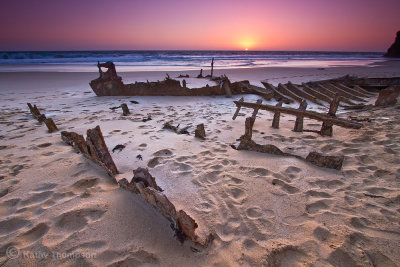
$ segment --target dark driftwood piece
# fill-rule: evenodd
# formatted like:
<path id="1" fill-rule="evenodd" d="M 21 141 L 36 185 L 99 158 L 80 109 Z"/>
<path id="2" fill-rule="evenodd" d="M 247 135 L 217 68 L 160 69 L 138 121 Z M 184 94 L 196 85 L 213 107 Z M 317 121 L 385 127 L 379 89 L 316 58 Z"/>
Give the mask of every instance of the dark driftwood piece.
<path id="1" fill-rule="evenodd" d="M 358 85 L 354 85 L 354 90 L 355 90 L 359 91 L 367 95 L 371 96 L 375 95 L 374 94 L 365 90 L 361 87 Z M 400 84 L 400 81 L 399 82 Z"/>
<path id="2" fill-rule="evenodd" d="M 318 90 L 328 95 L 333 98 L 335 97 L 336 92 L 332 91 L 322 84 L 318 84 L 320 83 L 316 84 Z M 342 95 L 341 101 L 349 105 L 354 105 L 357 103 L 355 103 L 346 97 Z"/>
<path id="3" fill-rule="evenodd" d="M 36 105 L 33 106 L 29 103 L 27 103 L 28 106 L 32 115 L 37 119 L 38 119 L 38 118 L 41 114 Z"/>
<path id="4" fill-rule="evenodd" d="M 349 99 L 361 102 L 365 102 L 367 101 L 362 98 L 361 98 L 343 90 L 336 86 L 331 83 L 324 83 L 324 85 L 332 91 L 336 93 L 338 93 L 343 96 L 348 98 Z"/>
<path id="5" fill-rule="evenodd" d="M 245 124 L 245 131 L 244 136 L 246 136 L 246 137 L 251 139 L 252 137 L 252 130 L 255 120 L 255 118 L 249 117 L 247 119 L 246 117 Z"/>
<path id="6" fill-rule="evenodd" d="M 172 123 L 172 121 L 168 122 L 165 122 L 163 126 L 163 129 L 168 129 L 173 131 L 177 133 L 178 133 L 178 128 L 179 124 L 178 126 L 174 126 L 170 123 Z"/>
<path id="7" fill-rule="evenodd" d="M 339 118 L 334 117 L 330 117 L 326 115 L 311 111 L 300 111 L 296 109 L 284 107 L 280 107 L 268 105 L 264 105 L 252 103 L 244 102 L 234 101 L 235 105 L 238 106 L 250 108 L 252 109 L 257 108 L 274 112 L 277 111 L 288 114 L 297 116 L 300 115 L 313 119 L 321 121 L 325 121 L 330 122 L 336 125 L 347 128 L 359 129 L 364 126 L 362 124 L 347 120 Z"/>
<path id="8" fill-rule="evenodd" d="M 283 152 L 279 148 L 274 145 L 269 144 L 263 145 L 258 144 L 252 140 L 252 130 L 254 123 L 254 118 L 248 117 L 245 122 L 245 134 L 240 137 L 240 143 L 236 150 L 246 150 L 277 155 L 282 156 L 291 156 L 303 160 L 307 161 L 320 167 L 329 168 L 340 170 L 342 166 L 344 160 L 344 156 L 328 156 L 315 152 L 310 152 L 308 156 L 304 158 L 298 155 Z"/>
<path id="9" fill-rule="evenodd" d="M 304 91 L 323 101 L 330 103 L 332 100 L 332 98 L 327 95 L 323 94 L 323 93 L 316 90 L 312 88 L 304 83 L 302 85 Z"/>
<path id="10" fill-rule="evenodd" d="M 280 83 L 277 88 L 281 93 L 290 97 L 300 103 L 303 101 L 303 98 L 299 96 L 291 91 L 284 85 Z"/>
<path id="11" fill-rule="evenodd" d="M 336 112 L 338 108 L 341 98 L 339 95 L 340 94 L 336 94 L 331 103 L 330 106 L 327 116 L 334 118 L 336 117 Z M 324 136 L 332 136 L 333 132 L 333 123 L 329 121 L 324 121 L 321 127 L 320 134 Z"/>
<path id="12" fill-rule="evenodd" d="M 253 112 L 252 117 L 253 118 L 255 119 L 258 113 L 259 109 L 257 108 L 255 108 Z M 260 99 L 259 98 L 256 102 L 256 104 L 262 104 L 262 100 Z"/>
<path id="13" fill-rule="evenodd" d="M 206 137 L 205 129 L 204 128 L 204 124 L 198 124 L 195 131 L 195 137 L 202 139 L 205 139 Z"/>
<path id="14" fill-rule="evenodd" d="M 58 131 L 58 129 L 56 125 L 52 119 L 50 118 L 46 118 L 44 121 L 48 129 L 49 133 L 51 133 L 57 131 Z"/>
<path id="15" fill-rule="evenodd" d="M 38 116 L 37 119 L 39 123 L 45 122 L 47 118 L 46 118 L 45 114 L 42 114 Z"/>
<path id="16" fill-rule="evenodd" d="M 335 86 L 339 88 L 356 96 L 360 97 L 367 98 L 371 96 L 370 94 L 367 94 L 363 92 L 365 90 L 356 90 L 345 85 L 339 82 L 337 82 L 332 84 L 336 85 Z"/>
<path id="17" fill-rule="evenodd" d="M 302 132 L 303 130 L 303 126 L 304 116 L 301 114 L 300 114 L 296 116 L 296 119 L 294 129 L 293 131 L 298 132 Z M 307 103 L 304 99 L 300 104 L 299 108 L 297 109 L 300 111 L 305 111 L 307 107 Z"/>
<path id="18" fill-rule="evenodd" d="M 272 124 L 272 127 L 277 129 L 279 128 L 280 118 L 280 111 L 275 111 Z M 276 107 L 282 107 L 282 102 L 280 102 L 276 104 Z"/>
<path id="19" fill-rule="evenodd" d="M 77 134 L 73 132 L 62 131 L 61 134 L 62 139 L 68 144 L 72 146 L 79 152 L 83 154 L 88 158 L 92 160 L 104 168 L 110 176 L 114 177 L 118 172 L 117 168 L 113 160 L 105 143 L 104 138 L 101 131 L 99 126 L 97 126 L 93 129 L 87 130 L 87 137 L 85 141 L 82 135 Z"/>
<path id="20" fill-rule="evenodd" d="M 307 161 L 316 165 L 320 167 L 330 168 L 340 170 L 342 166 L 344 160 L 344 156 L 343 155 L 339 156 L 329 156 L 323 155 L 317 152 L 310 152 L 306 158 L 306 162 Z"/>
<path id="21" fill-rule="evenodd" d="M 130 114 L 130 112 L 128 106 L 124 103 L 125 104 L 121 104 L 121 107 L 123 111 L 123 116 L 126 116 Z"/>
<path id="22" fill-rule="evenodd" d="M 271 84 L 270 84 L 266 82 L 261 82 L 264 86 L 267 89 L 272 91 L 274 95 L 274 97 L 277 101 L 281 101 L 285 103 L 285 104 L 289 104 L 294 102 L 293 100 L 287 97 L 283 94 L 278 91 L 276 87 Z"/>
<path id="23" fill-rule="evenodd" d="M 310 94 L 304 91 L 303 91 L 295 85 L 289 81 L 286 86 L 287 86 L 287 89 L 291 90 L 293 93 L 303 98 L 304 99 L 308 100 L 319 105 L 323 105 L 322 104 L 317 98 Z"/>
<path id="24" fill-rule="evenodd" d="M 232 118 L 232 120 L 235 120 L 237 117 L 240 111 L 241 107 L 241 105 L 238 105 L 236 110 Z M 244 98 L 242 96 L 238 102 L 244 102 Z"/>

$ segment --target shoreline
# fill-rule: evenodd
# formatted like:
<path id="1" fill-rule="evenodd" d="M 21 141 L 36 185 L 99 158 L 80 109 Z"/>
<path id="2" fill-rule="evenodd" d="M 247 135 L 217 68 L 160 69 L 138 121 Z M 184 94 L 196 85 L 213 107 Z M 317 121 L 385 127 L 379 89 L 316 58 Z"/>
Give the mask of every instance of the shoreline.
<path id="1" fill-rule="evenodd" d="M 290 81 L 296 83 L 335 78 L 347 75 L 353 75 L 363 77 L 371 77 L 375 76 L 382 77 L 391 77 L 400 76 L 400 61 L 394 60 L 389 60 L 378 64 L 363 66 L 346 66 L 323 68 L 274 67 L 252 68 L 226 69 L 214 69 L 214 76 L 227 75 L 231 81 L 249 80 L 252 84 L 257 85 L 262 87 L 261 81 L 266 80 L 274 85 Z M 73 90 L 84 85 L 90 91 L 89 82 L 98 77 L 98 70 L 91 72 L 58 72 L 54 71 L 50 72 L 0 72 L 0 92 L 4 91 L 15 90 L 20 91 L 29 90 L 26 86 L 27 82 L 31 84 L 31 88 L 55 89 L 62 87 L 67 87 Z M 192 77 L 196 77 L 199 73 L 199 70 L 182 71 L 147 71 L 127 72 L 119 71 L 119 67 L 116 65 L 117 73 L 122 79 L 125 84 L 137 81 L 155 81 L 165 79 L 167 72 L 174 79 L 181 74 L 188 74 Z M 191 81 L 187 83 L 189 88 L 201 87 L 208 83 L 212 83 L 207 79 L 201 79 L 191 78 Z M 203 69 L 203 75 L 209 74 L 209 69 Z"/>

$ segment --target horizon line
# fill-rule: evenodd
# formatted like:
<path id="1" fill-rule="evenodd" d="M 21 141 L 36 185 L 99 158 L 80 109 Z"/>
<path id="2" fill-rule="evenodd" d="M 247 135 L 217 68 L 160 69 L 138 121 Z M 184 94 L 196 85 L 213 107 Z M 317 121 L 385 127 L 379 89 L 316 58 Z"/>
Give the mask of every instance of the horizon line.
<path id="1" fill-rule="evenodd" d="M 85 49 L 81 50 L 74 49 L 70 50 L 1 50 L 0 53 L 16 53 L 31 52 L 35 53 L 40 52 L 118 52 L 156 52 L 160 51 L 167 52 L 183 52 L 187 51 L 188 52 L 192 51 L 201 52 L 326 52 L 349 53 L 386 53 L 386 51 L 367 51 L 345 50 L 260 50 L 224 49 Z"/>

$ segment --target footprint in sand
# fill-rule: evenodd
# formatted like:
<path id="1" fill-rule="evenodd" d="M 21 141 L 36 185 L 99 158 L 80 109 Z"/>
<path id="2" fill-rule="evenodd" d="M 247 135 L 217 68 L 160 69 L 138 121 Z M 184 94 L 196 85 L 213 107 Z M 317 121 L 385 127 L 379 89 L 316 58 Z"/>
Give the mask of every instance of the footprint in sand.
<path id="1" fill-rule="evenodd" d="M 30 222 L 31 221 L 16 217 L 15 217 L 0 221 L 0 235 L 7 235 L 16 231 L 24 227 L 30 223 Z"/>
<path id="2" fill-rule="evenodd" d="M 297 188 L 293 186 L 292 186 L 285 182 L 279 179 L 273 179 L 272 181 L 272 185 L 277 186 L 278 186 L 284 191 L 290 194 L 294 194 L 299 192 L 300 190 Z"/>
<path id="3" fill-rule="evenodd" d="M 251 176 L 265 177 L 269 175 L 270 173 L 270 171 L 266 169 L 262 168 L 257 168 L 250 170 L 249 173 Z"/>
<path id="4" fill-rule="evenodd" d="M 155 157 L 151 159 L 147 164 L 147 165 L 149 168 L 153 168 L 162 163 L 163 159 L 162 157 Z"/>
<path id="5" fill-rule="evenodd" d="M 18 202 L 19 204 L 20 199 L 18 198 L 14 199 L 10 199 L 0 203 L 0 216 L 4 216 L 4 217 L 9 215 L 15 212 Z"/>
<path id="6" fill-rule="evenodd" d="M 37 192 L 48 191 L 55 188 L 56 186 L 57 188 L 57 184 L 53 183 L 43 183 L 45 184 L 40 184 L 33 190 Z"/>
<path id="7" fill-rule="evenodd" d="M 318 212 L 321 210 L 325 210 L 329 209 L 331 201 L 325 200 L 319 200 L 312 203 L 306 205 L 306 208 L 307 212 L 313 214 Z"/>
<path id="8" fill-rule="evenodd" d="M 89 208 L 83 209 L 73 210 L 62 214 L 55 219 L 55 227 L 61 231 L 68 232 L 74 232 L 78 231 L 82 229 L 90 222 L 96 221 L 100 219 L 104 214 L 107 210 L 100 208 Z"/>
<path id="9" fill-rule="evenodd" d="M 26 207 L 43 202 L 52 196 L 55 193 L 52 191 L 45 191 L 43 192 L 30 194 L 28 198 L 24 200 L 22 200 L 19 204 L 20 207 Z"/>
<path id="10" fill-rule="evenodd" d="M 239 187 L 231 186 L 228 192 L 229 192 L 230 197 L 235 201 L 240 203 L 247 199 L 247 193 Z"/>
<path id="11" fill-rule="evenodd" d="M 246 210 L 246 214 L 248 218 L 252 219 L 256 219 L 261 217 L 262 215 L 262 210 L 258 207 L 251 207 L 253 208 L 249 208 Z"/>
<path id="12" fill-rule="evenodd" d="M 320 198 L 330 198 L 333 197 L 329 194 L 325 192 L 320 192 L 312 190 L 310 190 L 306 192 L 306 195 L 313 197 Z"/>
<path id="13" fill-rule="evenodd" d="M 293 179 L 294 178 L 298 177 L 297 176 L 301 171 L 301 169 L 297 167 L 293 166 L 290 166 L 284 171 L 286 175 Z"/>
<path id="14" fill-rule="evenodd" d="M 48 224 L 46 223 L 40 223 L 31 229 L 17 236 L 14 241 L 18 246 L 19 247 L 25 247 L 32 244 L 37 241 L 48 232 L 49 228 Z"/>
<path id="15" fill-rule="evenodd" d="M 171 150 L 167 149 L 163 149 L 158 151 L 154 153 L 153 152 L 153 156 L 155 156 L 158 157 L 156 156 L 165 157 L 172 156 L 173 154 L 173 152 Z"/>
<path id="16" fill-rule="evenodd" d="M 289 245 L 278 248 L 277 248 L 271 251 L 267 258 L 267 262 L 272 266 L 306 266 L 310 265 L 309 262 L 312 259 L 307 254 L 298 248 L 294 246 L 290 245 Z"/>

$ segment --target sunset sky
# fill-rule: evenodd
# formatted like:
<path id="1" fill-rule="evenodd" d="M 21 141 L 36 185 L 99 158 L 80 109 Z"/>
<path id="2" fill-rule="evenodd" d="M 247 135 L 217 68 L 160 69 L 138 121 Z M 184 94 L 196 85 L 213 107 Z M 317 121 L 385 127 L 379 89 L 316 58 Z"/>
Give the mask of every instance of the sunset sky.
<path id="1" fill-rule="evenodd" d="M 0 51 L 41 50 L 151 50 L 155 49 L 176 50 L 242 50 L 246 48 L 250 50 L 320 50 L 329 51 L 385 51 L 394 40 L 396 33 L 400 28 L 400 0 L 299 0 L 295 1 L 283 0 L 120 0 L 113 1 L 92 0 L 2 0 L 0 12 Z"/>

